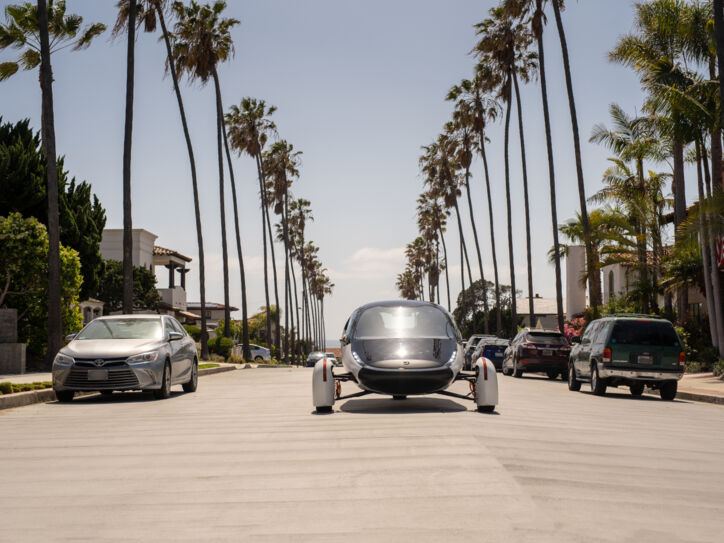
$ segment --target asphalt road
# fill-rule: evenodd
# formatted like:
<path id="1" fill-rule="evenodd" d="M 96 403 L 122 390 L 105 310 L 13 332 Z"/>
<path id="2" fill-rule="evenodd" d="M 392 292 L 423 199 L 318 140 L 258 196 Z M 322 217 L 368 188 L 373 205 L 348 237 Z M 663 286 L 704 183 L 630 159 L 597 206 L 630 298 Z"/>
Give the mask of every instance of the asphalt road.
<path id="1" fill-rule="evenodd" d="M 471 402 L 437 396 L 399 401 L 371 396 L 339 402 L 333 415 L 313 415 L 310 369 L 248 369 L 202 378 L 197 394 L 176 393 L 165 402 L 140 394 L 86 397 L 69 404 L 41 404 L 0 412 L 0 541 L 242 541 L 552 541 L 721 542 L 724 531 L 724 407 L 680 401 L 666 403 L 652 397 L 635 399 L 622 390 L 601 398 L 568 391 L 564 382 L 534 377 L 519 379 L 500 376 L 501 398 L 498 415 L 477 414 Z M 345 393 L 356 391 L 354 384 L 344 384 Z M 454 388 L 464 393 L 465 382 Z"/>

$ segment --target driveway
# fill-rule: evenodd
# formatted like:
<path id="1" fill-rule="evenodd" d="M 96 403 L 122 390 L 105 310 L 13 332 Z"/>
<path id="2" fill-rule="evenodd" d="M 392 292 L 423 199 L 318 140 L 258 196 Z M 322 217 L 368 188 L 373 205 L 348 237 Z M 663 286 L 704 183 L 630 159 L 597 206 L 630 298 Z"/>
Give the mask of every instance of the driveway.
<path id="1" fill-rule="evenodd" d="M 439 396 L 395 401 L 374 395 L 339 402 L 333 415 L 315 415 L 311 403 L 311 369 L 247 369 L 205 377 L 194 394 L 174 393 L 170 399 L 156 402 L 140 392 L 81 398 L 70 404 L 47 403 L 0 412 L 2 475 L 0 540 L 15 541 L 379 541 L 556 541 L 719 542 L 724 529 L 724 407 L 679 401 L 668 404 L 652 397 L 632 398 L 626 390 L 601 397 L 568 391 L 564 382 L 531 377 L 521 379 L 499 376 L 501 388 L 499 414 L 487 415 L 474 412 L 473 403 Z M 353 384 L 344 384 L 345 394 L 357 390 Z M 454 390 L 466 392 L 466 383 L 458 383 Z"/>

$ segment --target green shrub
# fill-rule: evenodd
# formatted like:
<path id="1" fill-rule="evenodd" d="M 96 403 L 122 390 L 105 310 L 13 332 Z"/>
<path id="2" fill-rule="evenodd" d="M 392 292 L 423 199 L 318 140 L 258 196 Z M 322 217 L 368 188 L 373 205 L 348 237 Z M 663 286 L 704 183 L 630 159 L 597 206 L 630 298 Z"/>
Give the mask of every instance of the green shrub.
<path id="1" fill-rule="evenodd" d="M 713 366 L 712 370 L 715 376 L 724 376 L 724 359 L 718 359 L 718 360 Z"/>
<path id="2" fill-rule="evenodd" d="M 12 383 L 8 382 L 4 382 L 0 383 L 0 394 L 9 394 L 13 393 L 13 387 Z"/>
<path id="3" fill-rule="evenodd" d="M 208 345 L 210 353 L 218 355 L 225 359 L 229 357 L 234 344 L 233 340 L 220 336 L 218 336 L 208 342 Z"/>
<path id="4" fill-rule="evenodd" d="M 187 332 L 192 338 L 195 342 L 199 342 L 201 339 L 201 329 L 198 327 L 191 325 L 184 325 L 184 327 Z"/>

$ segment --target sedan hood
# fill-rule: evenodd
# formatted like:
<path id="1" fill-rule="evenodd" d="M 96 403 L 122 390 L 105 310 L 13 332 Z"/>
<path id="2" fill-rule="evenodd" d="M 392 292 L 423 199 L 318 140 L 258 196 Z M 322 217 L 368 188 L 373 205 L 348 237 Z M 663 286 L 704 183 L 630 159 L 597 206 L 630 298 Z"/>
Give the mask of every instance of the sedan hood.
<path id="1" fill-rule="evenodd" d="M 97 340 L 74 340 L 62 349 L 63 353 L 76 358 L 126 358 L 133 355 L 160 348 L 164 342 L 159 340 L 137 339 L 99 339 Z"/>

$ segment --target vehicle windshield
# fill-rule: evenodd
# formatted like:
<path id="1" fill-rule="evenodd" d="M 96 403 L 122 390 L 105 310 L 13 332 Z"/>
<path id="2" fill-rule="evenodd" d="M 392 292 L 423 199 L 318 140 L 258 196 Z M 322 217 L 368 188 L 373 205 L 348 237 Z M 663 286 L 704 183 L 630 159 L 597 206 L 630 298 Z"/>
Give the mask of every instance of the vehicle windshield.
<path id="1" fill-rule="evenodd" d="M 413 338 L 420 339 L 457 339 L 456 329 L 450 319 L 440 310 L 431 306 L 399 306 L 397 307 L 372 307 L 365 310 L 359 318 L 354 335 L 356 340 L 393 339 Z"/>
<path id="2" fill-rule="evenodd" d="M 679 340 L 673 326 L 669 323 L 649 321 L 637 321 L 631 320 L 615 322 L 611 338 L 611 343 L 622 345 L 646 345 L 672 347 L 679 347 Z"/>
<path id="3" fill-rule="evenodd" d="M 319 359 L 324 357 L 325 355 L 324 353 L 318 352 L 313 352 L 308 355 L 308 359 L 312 360 L 313 359 Z"/>
<path id="4" fill-rule="evenodd" d="M 88 324 L 74 339 L 78 340 L 119 339 L 162 339 L 163 333 L 159 319 L 130 319 L 119 318 L 117 319 L 97 319 Z"/>
<path id="5" fill-rule="evenodd" d="M 555 344 L 565 345 L 569 344 L 564 335 L 554 333 L 534 332 L 529 332 L 527 335 L 527 340 L 532 342 L 541 343 L 546 343 Z"/>

